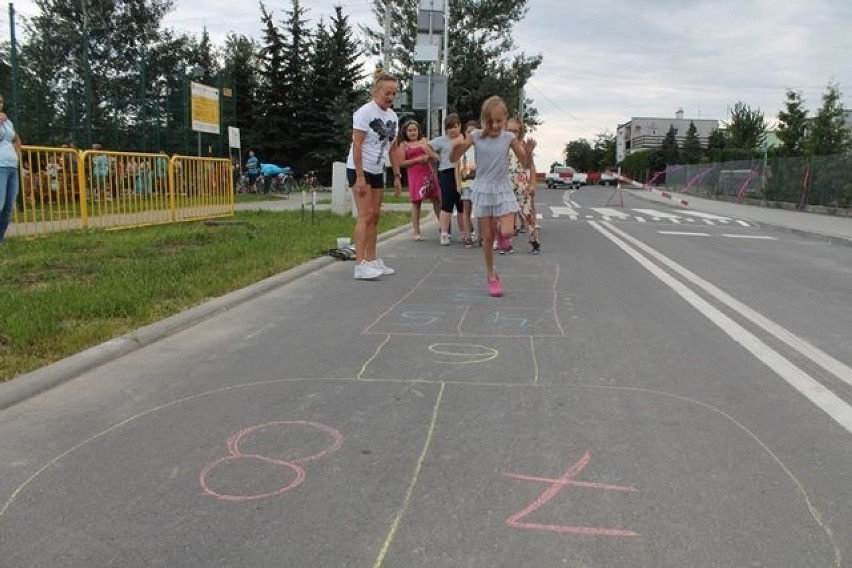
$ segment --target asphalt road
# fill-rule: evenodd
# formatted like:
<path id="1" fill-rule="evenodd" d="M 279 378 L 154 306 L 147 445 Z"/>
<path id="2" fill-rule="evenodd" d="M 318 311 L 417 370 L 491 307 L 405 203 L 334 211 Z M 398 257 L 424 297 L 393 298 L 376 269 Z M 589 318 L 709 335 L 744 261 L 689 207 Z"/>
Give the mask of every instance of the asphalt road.
<path id="1" fill-rule="evenodd" d="M 689 213 L 627 195 L 613 206 L 614 189 L 540 192 L 543 255 L 527 255 L 523 234 L 516 239 L 517 254 L 497 257 L 506 297 L 487 297 L 480 250 L 438 246 L 434 224 L 431 239 L 417 244 L 404 233 L 382 244 L 382 256 L 398 273 L 377 282 L 354 281 L 351 263 L 333 263 L 0 412 L 0 566 L 481 567 L 703 567 L 831 567 L 852 565 L 852 304 L 849 300 L 852 247 L 694 209 Z"/>

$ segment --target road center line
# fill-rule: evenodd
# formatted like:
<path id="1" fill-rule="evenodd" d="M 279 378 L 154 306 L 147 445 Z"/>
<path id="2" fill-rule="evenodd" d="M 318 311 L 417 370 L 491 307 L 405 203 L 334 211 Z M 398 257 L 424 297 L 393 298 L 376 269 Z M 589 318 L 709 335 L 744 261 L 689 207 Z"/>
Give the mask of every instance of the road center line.
<path id="1" fill-rule="evenodd" d="M 589 224 L 668 286 L 703 315 L 709 319 L 738 343 L 792 386 L 849 432 L 852 433 L 852 407 L 812 377 L 797 367 L 735 321 L 695 293 L 685 285 L 663 270 L 615 235 L 623 237 L 650 255 L 656 258 L 695 284 L 703 288 L 698 282 L 703 280 L 646 245 L 608 224 L 606 228 L 597 222 L 590 222 Z M 761 325 L 746 313 L 758 316 L 764 323 L 769 323 L 787 336 L 796 337 L 793 335 L 729 296 L 731 303 L 717 297 L 721 301 L 756 324 Z M 803 354 L 808 355 L 797 345 L 790 346 Z M 731 304 L 737 304 L 747 312 L 740 312 Z M 852 372 L 845 377 L 847 382 L 851 380 Z M 711 284 L 704 282 L 708 287 L 715 288 Z M 823 353 L 812 346 L 813 351 Z M 728 296 L 719 289 L 720 295 Z M 846 367 L 838 361 L 839 365 Z"/>

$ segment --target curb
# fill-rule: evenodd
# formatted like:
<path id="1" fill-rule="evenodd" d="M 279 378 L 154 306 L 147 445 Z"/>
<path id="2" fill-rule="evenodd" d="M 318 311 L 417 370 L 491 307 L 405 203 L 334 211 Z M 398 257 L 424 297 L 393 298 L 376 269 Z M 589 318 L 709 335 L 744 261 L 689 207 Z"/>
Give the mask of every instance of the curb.
<path id="1" fill-rule="evenodd" d="M 15 377 L 0 384 L 0 411 L 4 410 L 105 364 L 160 340 L 270 291 L 339 261 L 327 256 L 321 256 L 242 288 L 210 300 L 181 312 L 90 348 L 36 370 Z M 410 229 L 409 223 L 380 234 L 379 242 L 390 239 Z"/>

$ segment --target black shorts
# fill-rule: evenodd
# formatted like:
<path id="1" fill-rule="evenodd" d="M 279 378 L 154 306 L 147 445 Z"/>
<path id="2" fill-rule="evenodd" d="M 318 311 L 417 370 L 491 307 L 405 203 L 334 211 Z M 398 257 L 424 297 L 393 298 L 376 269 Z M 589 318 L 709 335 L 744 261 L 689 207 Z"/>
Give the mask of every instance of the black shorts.
<path id="1" fill-rule="evenodd" d="M 373 189 L 384 189 L 384 180 L 382 174 L 375 174 L 367 172 L 364 172 L 365 178 L 369 186 Z M 357 175 L 355 169 L 347 168 L 347 178 L 350 188 L 354 186 Z"/>
<path id="2" fill-rule="evenodd" d="M 456 173 L 454 168 L 438 171 L 438 177 L 441 190 L 441 210 L 447 212 L 451 213 L 454 209 L 460 212 L 462 211 L 461 196 L 458 190 L 456 182 Z"/>

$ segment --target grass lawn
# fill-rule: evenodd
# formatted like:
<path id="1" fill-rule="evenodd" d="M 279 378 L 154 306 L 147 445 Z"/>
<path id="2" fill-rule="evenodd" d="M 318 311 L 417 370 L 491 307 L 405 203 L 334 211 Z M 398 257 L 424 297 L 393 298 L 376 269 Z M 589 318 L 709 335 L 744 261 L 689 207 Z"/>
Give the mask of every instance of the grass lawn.
<path id="1" fill-rule="evenodd" d="M 299 211 L 289 212 L 238 212 L 227 224 L 208 226 L 201 222 L 167 225 L 117 231 L 56 233 L 36 239 L 11 238 L 0 247 L 0 377 L 1 381 L 45 365 L 215 297 L 240 288 L 321 255 L 324 250 L 334 247 L 336 237 L 350 235 L 354 226 L 353 218 L 318 211 L 314 221 L 301 221 Z M 408 213 L 383 212 L 379 232 L 409 223 Z"/>

